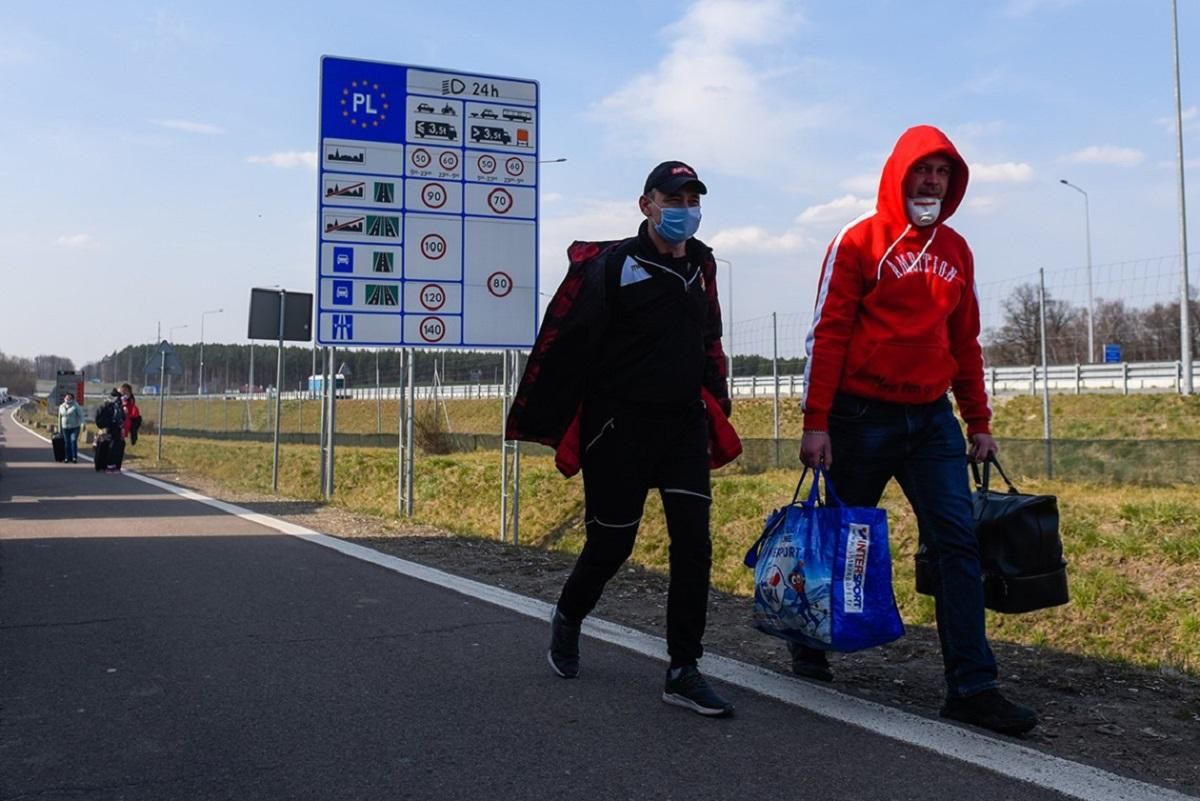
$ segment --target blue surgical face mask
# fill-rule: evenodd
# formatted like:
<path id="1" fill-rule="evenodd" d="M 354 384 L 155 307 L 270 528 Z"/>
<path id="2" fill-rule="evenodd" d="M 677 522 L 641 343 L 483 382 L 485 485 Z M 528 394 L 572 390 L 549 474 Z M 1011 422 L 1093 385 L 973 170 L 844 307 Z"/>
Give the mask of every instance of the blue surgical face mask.
<path id="1" fill-rule="evenodd" d="M 696 234 L 701 222 L 701 210 L 700 206 L 682 207 L 659 207 L 661 213 L 660 220 L 655 226 L 656 232 L 667 242 L 674 245 L 682 243 Z"/>

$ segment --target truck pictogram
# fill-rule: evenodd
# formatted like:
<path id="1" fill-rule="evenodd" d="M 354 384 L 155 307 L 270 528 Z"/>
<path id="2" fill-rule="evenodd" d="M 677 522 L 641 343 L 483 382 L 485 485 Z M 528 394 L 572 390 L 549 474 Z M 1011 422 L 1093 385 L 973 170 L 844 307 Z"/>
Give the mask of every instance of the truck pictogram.
<path id="1" fill-rule="evenodd" d="M 504 128 L 492 126 L 472 125 L 470 133 L 471 141 L 478 143 L 488 143 L 509 145 L 512 141 L 511 135 Z"/>

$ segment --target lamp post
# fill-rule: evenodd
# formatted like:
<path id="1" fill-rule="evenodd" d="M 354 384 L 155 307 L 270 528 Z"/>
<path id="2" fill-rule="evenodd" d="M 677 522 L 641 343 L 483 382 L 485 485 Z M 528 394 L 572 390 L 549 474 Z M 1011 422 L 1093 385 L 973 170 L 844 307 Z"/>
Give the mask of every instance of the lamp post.
<path id="1" fill-rule="evenodd" d="M 1092 261 L 1090 233 L 1090 215 L 1088 195 L 1086 191 L 1064 179 L 1060 179 L 1060 183 L 1079 192 L 1084 197 L 1085 209 L 1085 227 L 1087 262 L 1087 277 L 1088 299 L 1087 315 L 1088 327 L 1088 362 L 1092 364 L 1095 360 L 1094 337 L 1094 315 Z"/>
<path id="2" fill-rule="evenodd" d="M 725 264 L 728 268 L 728 276 L 726 306 L 728 313 L 728 321 L 727 356 L 729 369 L 730 395 L 731 401 L 733 396 L 734 364 L 733 332 L 734 326 L 733 303 L 733 283 L 732 279 L 733 267 L 731 260 L 717 257 L 713 257 L 715 261 Z"/>
<path id="3" fill-rule="evenodd" d="M 204 319 L 206 315 L 223 313 L 223 308 L 215 310 L 203 311 L 201 315 L 200 332 L 200 341 L 199 343 L 200 349 L 198 387 L 198 393 L 202 395 L 205 394 L 204 375 Z"/>
<path id="4" fill-rule="evenodd" d="M 1179 56 L 1177 3 L 1172 0 L 1172 24 L 1174 63 L 1174 87 L 1177 148 L 1179 233 L 1181 268 L 1180 283 L 1180 293 L 1181 383 L 1181 394 L 1191 395 L 1194 391 L 1191 340 L 1188 254 L 1184 151 Z"/>

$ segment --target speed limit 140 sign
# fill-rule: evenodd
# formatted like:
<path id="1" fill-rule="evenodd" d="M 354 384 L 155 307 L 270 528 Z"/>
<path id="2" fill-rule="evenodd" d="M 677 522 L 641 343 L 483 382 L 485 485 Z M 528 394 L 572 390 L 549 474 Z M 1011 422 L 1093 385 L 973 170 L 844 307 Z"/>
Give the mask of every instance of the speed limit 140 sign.
<path id="1" fill-rule="evenodd" d="M 536 81 L 435 68 L 325 56 L 321 60 L 318 204 L 317 340 L 321 345 L 508 348 L 532 346 L 538 324 L 538 219 L 540 87 Z"/>

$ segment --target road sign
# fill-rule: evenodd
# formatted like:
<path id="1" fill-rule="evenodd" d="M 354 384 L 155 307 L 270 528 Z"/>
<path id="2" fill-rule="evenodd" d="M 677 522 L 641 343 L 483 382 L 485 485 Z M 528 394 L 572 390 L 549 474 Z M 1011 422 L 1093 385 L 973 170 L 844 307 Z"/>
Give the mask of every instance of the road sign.
<path id="1" fill-rule="evenodd" d="M 325 56 L 321 59 L 318 200 L 317 342 L 324 345 L 514 348 L 532 346 L 536 332 L 538 303 L 538 178 L 539 86 L 536 81 Z"/>
<path id="2" fill-rule="evenodd" d="M 1120 363 L 1122 360 L 1122 346 L 1119 344 L 1104 344 L 1104 363 Z"/>

